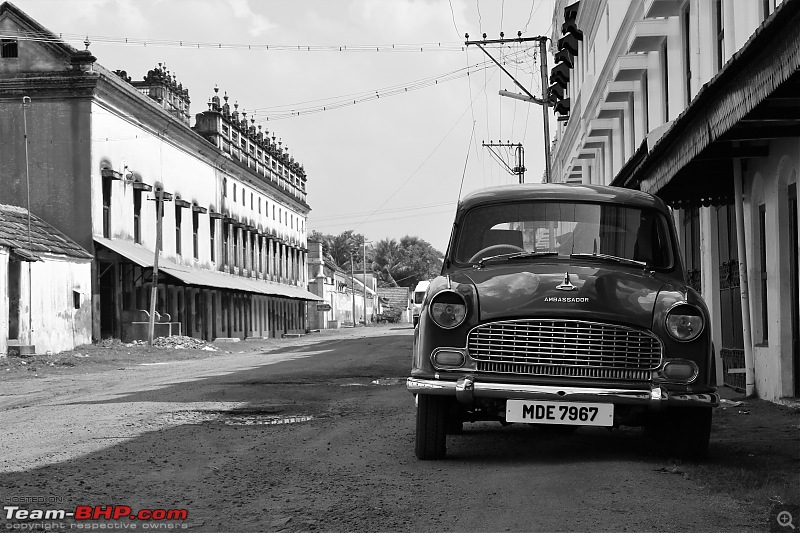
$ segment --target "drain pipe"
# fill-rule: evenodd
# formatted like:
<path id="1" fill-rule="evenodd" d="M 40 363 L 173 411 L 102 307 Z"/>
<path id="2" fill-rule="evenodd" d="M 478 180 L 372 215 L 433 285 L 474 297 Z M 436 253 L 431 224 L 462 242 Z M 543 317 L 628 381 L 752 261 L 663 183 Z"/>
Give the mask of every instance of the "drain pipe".
<path id="1" fill-rule="evenodd" d="M 746 381 L 745 388 L 746 397 L 751 397 L 755 394 L 754 377 L 754 365 L 751 320 L 749 301 L 749 291 L 744 221 L 742 160 L 736 157 L 733 161 L 733 175 L 735 199 L 735 211 L 737 228 L 737 245 L 739 264 L 741 307 Z"/>

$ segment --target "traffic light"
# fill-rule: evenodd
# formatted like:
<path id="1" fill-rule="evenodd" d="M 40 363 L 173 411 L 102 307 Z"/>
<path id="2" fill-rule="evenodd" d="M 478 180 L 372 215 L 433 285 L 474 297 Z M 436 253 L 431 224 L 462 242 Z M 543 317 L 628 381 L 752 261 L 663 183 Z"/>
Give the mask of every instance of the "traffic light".
<path id="1" fill-rule="evenodd" d="M 556 64 L 551 70 L 548 103 L 559 115 L 559 120 L 568 120 L 570 111 L 570 99 L 565 97 L 570 79 L 570 72 L 574 65 L 574 60 L 579 50 L 579 41 L 583 41 L 583 33 L 577 26 L 576 20 L 580 2 L 576 2 L 564 8 L 564 22 L 562 26 L 562 35 L 557 44 L 558 50 L 554 57 Z"/>

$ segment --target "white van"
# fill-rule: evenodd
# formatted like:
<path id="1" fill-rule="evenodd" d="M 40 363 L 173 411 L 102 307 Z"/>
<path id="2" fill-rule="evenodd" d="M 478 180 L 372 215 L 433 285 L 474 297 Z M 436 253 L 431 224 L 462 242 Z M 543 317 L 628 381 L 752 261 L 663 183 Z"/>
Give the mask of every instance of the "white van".
<path id="1" fill-rule="evenodd" d="M 430 283 L 429 281 L 419 281 L 413 292 L 412 299 L 412 305 L 413 325 L 416 326 L 419 320 L 420 313 L 426 292 Z"/>

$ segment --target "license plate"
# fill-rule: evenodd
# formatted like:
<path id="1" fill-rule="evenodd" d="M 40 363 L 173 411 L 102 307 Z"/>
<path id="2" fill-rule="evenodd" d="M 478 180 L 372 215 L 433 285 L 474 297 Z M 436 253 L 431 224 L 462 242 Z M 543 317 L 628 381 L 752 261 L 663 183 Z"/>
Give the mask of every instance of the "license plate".
<path id="1" fill-rule="evenodd" d="M 507 400 L 506 411 L 506 422 L 594 426 L 613 426 L 613 404 L 572 402 L 541 401 Z"/>

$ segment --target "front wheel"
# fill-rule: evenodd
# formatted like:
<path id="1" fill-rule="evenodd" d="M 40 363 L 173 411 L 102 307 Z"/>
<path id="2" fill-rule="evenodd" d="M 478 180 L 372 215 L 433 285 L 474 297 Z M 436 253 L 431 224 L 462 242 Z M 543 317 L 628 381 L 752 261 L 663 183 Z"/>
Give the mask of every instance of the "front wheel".
<path id="1" fill-rule="evenodd" d="M 419 460 L 435 460 L 444 458 L 446 451 L 446 432 L 447 428 L 446 415 L 448 398 L 443 396 L 418 394 L 417 399 L 416 433 L 415 454 Z"/>

